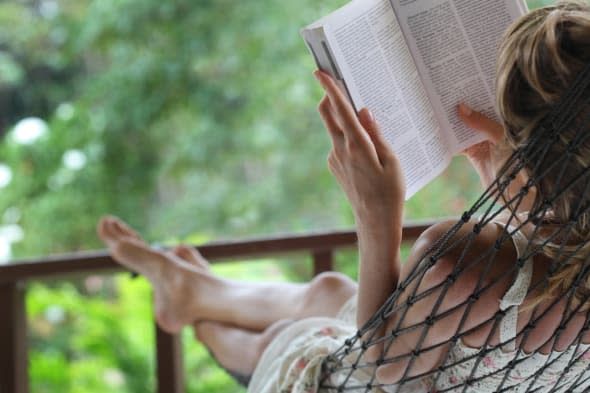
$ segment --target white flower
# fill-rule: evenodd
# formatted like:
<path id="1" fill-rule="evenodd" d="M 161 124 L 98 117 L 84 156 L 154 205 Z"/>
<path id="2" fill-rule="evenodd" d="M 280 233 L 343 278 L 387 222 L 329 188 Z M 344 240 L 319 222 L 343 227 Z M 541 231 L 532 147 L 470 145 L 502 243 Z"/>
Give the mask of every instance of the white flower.
<path id="1" fill-rule="evenodd" d="M 48 127 L 46 122 L 39 118 L 34 117 L 31 117 L 20 120 L 15 126 L 12 132 L 12 137 L 15 142 L 19 144 L 29 145 L 33 143 L 42 136 L 48 131 Z"/>
<path id="2" fill-rule="evenodd" d="M 12 176 L 12 171 L 10 167 L 4 164 L 0 163 L 0 188 L 3 188 L 7 186 L 11 183 L 13 175 Z"/>

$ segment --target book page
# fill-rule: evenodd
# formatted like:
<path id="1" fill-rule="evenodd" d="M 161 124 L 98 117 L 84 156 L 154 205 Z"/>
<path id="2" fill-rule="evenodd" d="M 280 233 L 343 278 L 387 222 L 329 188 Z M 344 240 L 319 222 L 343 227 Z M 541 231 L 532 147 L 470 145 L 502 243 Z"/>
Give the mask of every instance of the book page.
<path id="1" fill-rule="evenodd" d="M 381 127 L 384 135 L 400 159 L 406 183 L 406 198 L 410 197 L 444 170 L 450 161 L 451 155 L 441 134 L 435 115 L 404 38 L 388 0 L 364 0 L 351 3 L 322 19 L 323 30 L 330 45 L 322 45 L 332 53 L 339 77 L 346 81 L 345 90 L 349 95 L 357 110 L 366 107 L 370 109 Z M 321 64 L 317 59 L 321 56 L 316 53 L 316 63 Z M 317 39 L 317 24 L 314 23 L 316 32 Z"/>
<path id="2" fill-rule="evenodd" d="M 400 21 L 401 26 L 444 132 L 450 136 L 452 153 L 456 153 L 484 139 L 482 135 L 465 127 L 456 114 L 456 104 L 463 102 L 494 119 L 498 119 L 495 103 L 495 67 L 499 42 L 510 23 L 526 11 L 526 6 L 523 0 L 400 0 L 391 2 Z"/>

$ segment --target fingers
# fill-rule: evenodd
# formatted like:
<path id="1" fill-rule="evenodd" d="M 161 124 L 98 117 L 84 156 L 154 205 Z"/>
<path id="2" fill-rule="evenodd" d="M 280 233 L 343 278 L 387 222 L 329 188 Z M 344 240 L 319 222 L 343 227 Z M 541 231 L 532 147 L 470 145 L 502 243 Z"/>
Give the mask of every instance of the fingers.
<path id="1" fill-rule="evenodd" d="M 460 103 L 457 107 L 457 112 L 462 121 L 470 128 L 483 132 L 493 143 L 499 142 L 504 137 L 504 131 L 502 125 L 491 119 L 485 115 L 472 109 L 464 103 Z"/>
<path id="2" fill-rule="evenodd" d="M 342 148 L 344 141 L 344 136 L 336 120 L 333 115 L 333 111 L 331 107 L 330 101 L 328 97 L 324 96 L 318 107 L 319 112 L 326 129 L 327 129 L 332 141 L 333 147 L 338 150 Z"/>
<path id="3" fill-rule="evenodd" d="M 367 158 L 375 164 L 380 164 L 381 160 L 377 153 L 376 149 L 370 136 L 364 127 L 348 99 L 344 96 L 335 82 L 329 75 L 319 71 L 314 73 L 326 91 L 326 95 L 318 107 L 323 121 L 331 137 L 333 144 L 335 153 L 340 154 L 346 150 L 348 157 L 352 159 L 363 157 Z M 371 123 L 372 130 L 376 126 L 373 121 Z"/>
<path id="4" fill-rule="evenodd" d="M 339 168 L 340 170 L 340 163 L 338 159 L 338 157 L 334 150 L 331 150 L 329 154 L 328 155 L 328 160 L 327 158 L 328 163 L 328 167 L 331 173 L 336 176 L 340 173 Z"/>
<path id="5" fill-rule="evenodd" d="M 359 120 L 361 124 L 367 132 L 368 135 L 372 142 L 380 162 L 383 166 L 385 163 L 387 158 L 391 153 L 391 148 L 388 143 L 385 139 L 381 131 L 379 126 L 371 113 L 367 108 L 363 108 L 359 113 Z"/>
<path id="6" fill-rule="evenodd" d="M 347 138 L 357 139 L 362 142 L 364 139 L 366 142 L 366 137 L 360 132 L 361 128 L 357 115 L 353 108 L 336 83 L 330 76 L 320 71 L 316 71 L 314 74 L 324 89 L 329 100 L 333 110 L 334 118 L 338 123 L 342 131 Z"/>

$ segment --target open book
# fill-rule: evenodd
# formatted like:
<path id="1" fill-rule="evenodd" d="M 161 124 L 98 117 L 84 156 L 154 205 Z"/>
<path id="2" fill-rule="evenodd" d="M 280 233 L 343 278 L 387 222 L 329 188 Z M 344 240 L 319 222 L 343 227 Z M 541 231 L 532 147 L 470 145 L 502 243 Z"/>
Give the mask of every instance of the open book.
<path id="1" fill-rule="evenodd" d="M 456 114 L 456 105 L 461 102 L 496 119 L 494 82 L 497 48 L 503 33 L 512 21 L 527 11 L 525 0 L 352 0 L 350 3 L 303 29 L 301 33 L 314 57 L 319 68 L 333 76 L 341 85 L 357 111 L 364 107 L 370 109 L 381 127 L 382 131 L 401 161 L 406 183 L 406 200 L 432 180 L 448 166 L 453 155 L 484 139 L 482 135 L 466 128 Z"/>

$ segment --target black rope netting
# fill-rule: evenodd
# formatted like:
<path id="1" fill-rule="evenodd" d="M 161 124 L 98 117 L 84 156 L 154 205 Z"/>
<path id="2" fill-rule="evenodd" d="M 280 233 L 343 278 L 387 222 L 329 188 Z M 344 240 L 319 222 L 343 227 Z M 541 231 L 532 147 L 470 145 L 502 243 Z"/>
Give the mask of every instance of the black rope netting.
<path id="1" fill-rule="evenodd" d="M 513 153 L 499 171 L 497 177 L 470 209 L 426 252 L 377 313 L 352 337 L 325 361 L 321 387 L 334 392 L 361 392 L 382 391 L 419 392 L 418 385 L 433 392 L 579 392 L 590 391 L 590 346 L 583 343 L 590 341 L 590 263 L 590 223 L 586 222 L 590 212 L 590 167 L 582 163 L 590 161 L 590 157 L 581 157 L 581 147 L 590 145 L 590 64 L 578 77 L 572 87 L 538 124 L 530 139 Z M 529 294 L 548 294 L 543 301 L 534 302 L 530 308 L 530 319 L 509 339 L 497 341 L 502 322 L 512 312 L 521 312 L 522 308 L 515 305 L 500 309 L 490 318 L 467 327 L 469 317 L 475 314 L 478 301 L 501 282 L 514 283 L 525 269 L 532 269 L 532 258 L 544 258 L 548 261 L 546 273 L 535 275 L 525 287 Z M 525 227 L 534 228 L 527 233 L 525 246 L 511 268 L 494 275 L 490 274 L 504 243 L 519 235 Z M 458 279 L 474 270 L 480 273 L 468 298 L 448 309 L 444 305 Z M 474 255 L 473 248 L 482 229 L 500 217 L 506 222 L 491 248 Z M 426 274 L 449 254 L 455 261 L 451 272 L 439 284 L 425 289 L 421 285 Z M 439 343 L 427 339 L 432 328 L 459 313 L 460 317 L 454 334 Z M 556 321 L 538 348 L 544 348 L 545 355 L 525 350 L 531 335 L 540 333 L 538 327 L 549 319 Z M 409 322 L 407 317 L 416 304 L 432 296 L 437 296 L 428 315 L 419 322 Z M 465 347 L 464 338 L 479 330 L 489 331 L 483 346 L 457 354 L 458 347 Z M 383 384 L 377 377 L 378 368 L 393 364 L 402 371 L 395 384 Z M 566 221 L 555 222 L 552 212 L 557 202 L 567 196 L 572 203 Z M 550 293 L 552 279 L 567 269 L 574 270 L 568 285 Z M 526 215 L 516 213 L 533 189 L 546 199 L 536 200 Z M 404 353 L 389 354 L 409 335 L 418 336 L 417 345 Z M 421 363 L 435 350 L 443 356 L 437 359 L 428 359 L 434 365 L 426 371 L 417 372 Z M 525 171 L 529 180 L 514 191 L 515 179 Z M 378 348 L 380 356 L 366 356 L 368 351 Z M 564 350 L 559 345 L 562 337 L 570 345 Z M 490 359 L 502 358 L 501 364 L 489 365 Z M 580 238 L 580 228 L 585 228 L 586 238 Z M 576 131 L 564 138 L 564 132 Z"/>

